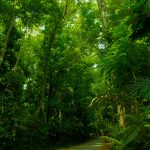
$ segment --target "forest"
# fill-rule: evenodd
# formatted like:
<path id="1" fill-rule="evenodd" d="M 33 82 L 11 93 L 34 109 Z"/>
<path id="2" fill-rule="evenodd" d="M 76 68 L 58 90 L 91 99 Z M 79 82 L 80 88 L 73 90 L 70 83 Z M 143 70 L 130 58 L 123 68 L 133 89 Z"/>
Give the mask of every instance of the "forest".
<path id="1" fill-rule="evenodd" d="M 82 143 L 92 140 L 98 140 L 102 145 L 96 150 L 150 150 L 150 0 L 0 0 L 0 150 L 55 150 L 59 148 Z"/>

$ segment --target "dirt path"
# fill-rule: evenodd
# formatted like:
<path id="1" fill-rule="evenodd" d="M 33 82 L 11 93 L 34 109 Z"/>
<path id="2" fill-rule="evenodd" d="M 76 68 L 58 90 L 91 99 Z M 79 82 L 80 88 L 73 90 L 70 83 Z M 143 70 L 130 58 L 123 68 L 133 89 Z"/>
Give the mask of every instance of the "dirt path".
<path id="1" fill-rule="evenodd" d="M 62 148 L 56 150 L 100 150 L 101 145 L 100 140 L 96 140 L 89 142 L 74 146 L 67 148 Z"/>

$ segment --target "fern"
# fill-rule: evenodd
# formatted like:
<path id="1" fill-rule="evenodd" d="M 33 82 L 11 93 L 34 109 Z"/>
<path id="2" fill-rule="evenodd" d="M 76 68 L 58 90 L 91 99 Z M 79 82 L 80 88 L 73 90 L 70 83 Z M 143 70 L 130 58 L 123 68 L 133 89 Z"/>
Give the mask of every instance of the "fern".
<path id="1" fill-rule="evenodd" d="M 119 144 L 120 146 L 121 142 L 115 139 L 108 136 L 101 136 L 100 139 L 111 143 L 114 144 Z"/>

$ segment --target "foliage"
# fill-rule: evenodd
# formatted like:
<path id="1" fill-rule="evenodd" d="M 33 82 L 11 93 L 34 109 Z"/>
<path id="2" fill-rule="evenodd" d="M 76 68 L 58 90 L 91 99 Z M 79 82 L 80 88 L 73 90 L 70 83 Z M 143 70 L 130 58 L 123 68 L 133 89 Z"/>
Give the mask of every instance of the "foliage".
<path id="1" fill-rule="evenodd" d="M 4 149 L 54 149 L 52 145 L 57 146 L 86 141 L 91 135 L 102 136 L 101 139 L 111 142 L 114 149 L 136 149 L 138 148 L 149 149 L 149 131 L 150 69 L 150 55 L 149 44 L 150 42 L 149 29 L 150 8 L 149 1 L 125 0 L 127 1 L 111 0 L 99 0 L 95 1 L 87 0 L 53 0 L 49 1 L 45 0 L 0 0 L 0 7 L 0 76 L 0 141 L 2 141 L 0 147 Z"/>

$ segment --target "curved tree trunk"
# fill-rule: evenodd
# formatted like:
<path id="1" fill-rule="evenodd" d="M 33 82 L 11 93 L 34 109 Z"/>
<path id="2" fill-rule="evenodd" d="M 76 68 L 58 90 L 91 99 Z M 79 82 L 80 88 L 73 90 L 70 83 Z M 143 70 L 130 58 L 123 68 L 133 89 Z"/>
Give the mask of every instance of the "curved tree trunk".
<path id="1" fill-rule="evenodd" d="M 5 38 L 3 47 L 1 56 L 0 57 L 0 67 L 1 69 L 1 65 L 3 61 L 5 54 L 7 50 L 8 41 L 9 41 L 10 34 L 14 25 L 15 20 L 15 16 L 13 15 L 10 21 L 10 24 L 7 32 Z"/>

